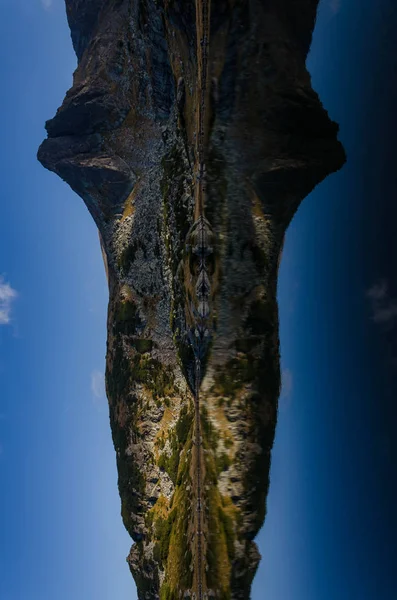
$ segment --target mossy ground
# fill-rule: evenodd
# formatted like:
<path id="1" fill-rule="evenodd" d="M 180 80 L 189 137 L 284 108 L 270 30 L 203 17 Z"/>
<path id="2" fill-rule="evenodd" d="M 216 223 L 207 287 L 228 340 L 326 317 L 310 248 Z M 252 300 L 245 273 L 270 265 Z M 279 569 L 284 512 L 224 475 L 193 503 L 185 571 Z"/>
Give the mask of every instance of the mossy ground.
<path id="1" fill-rule="evenodd" d="M 214 590 L 217 596 L 223 600 L 230 600 L 230 583 L 235 553 L 235 543 L 239 510 L 233 504 L 230 499 L 221 495 L 217 486 L 217 481 L 219 470 L 216 457 L 213 452 L 208 452 L 210 443 L 205 433 L 203 432 L 204 443 L 207 450 L 205 462 L 205 468 L 206 472 L 205 483 L 207 491 L 206 498 L 207 546 L 206 558 L 207 567 L 206 574 L 206 583 L 208 588 Z"/>
<path id="2" fill-rule="evenodd" d="M 192 414 L 185 405 L 181 411 L 179 418 L 174 429 L 167 433 L 167 437 L 171 451 L 170 455 L 164 452 L 160 455 L 157 462 L 159 467 L 167 472 L 174 484 L 180 485 L 184 477 L 185 466 L 183 458 L 186 451 L 191 446 L 187 443 L 189 438 L 191 443 L 192 425 Z"/>
<path id="3" fill-rule="evenodd" d="M 279 389 L 278 344 L 277 332 L 278 320 L 274 300 L 258 293 L 243 318 L 243 336 L 237 339 L 232 350 L 234 355 L 215 375 L 211 392 L 212 402 L 209 411 L 205 404 L 201 405 L 201 425 L 205 462 L 205 553 L 207 588 L 213 589 L 220 600 L 229 600 L 237 538 L 247 535 L 247 543 L 257 532 L 265 515 L 268 480 L 262 476 L 270 466 L 270 450 L 273 443 L 276 411 L 275 404 Z M 135 529 L 131 514 L 145 514 L 146 533 L 154 543 L 153 557 L 165 574 L 160 593 L 161 600 L 179 600 L 181 594 L 193 585 L 192 543 L 191 536 L 193 504 L 191 471 L 193 420 L 193 407 L 185 404 L 174 427 L 161 429 L 155 441 L 155 459 L 159 468 L 167 472 L 174 485 L 174 492 L 170 501 L 161 495 L 151 510 L 143 509 L 139 501 L 146 483 L 126 460 L 119 470 L 120 495 L 126 497 L 122 505 L 123 519 L 128 530 L 134 534 Z M 164 420 L 169 424 L 173 423 L 169 402 L 175 392 L 174 373 L 157 359 L 152 340 L 142 337 L 145 324 L 131 297 L 117 304 L 114 312 L 113 331 L 115 337 L 113 366 L 107 380 L 111 395 L 118 397 L 140 383 L 155 401 L 165 405 Z M 164 210 L 161 234 L 166 243 L 166 251 L 172 276 L 172 306 L 170 322 L 182 366 L 186 375 L 193 358 L 191 346 L 183 336 L 186 301 L 184 281 L 177 269 L 184 258 L 184 247 L 191 217 L 182 201 L 186 191 L 183 158 L 176 147 L 163 163 L 163 180 L 161 186 Z M 247 467 L 243 480 L 246 503 L 242 507 L 232 498 L 222 496 L 217 484 L 220 476 L 224 477 L 237 459 L 238 444 L 215 413 L 218 409 L 224 415 L 236 402 L 247 415 L 247 437 L 264 450 Z M 120 269 L 125 273 L 129 271 L 139 248 L 133 245 L 120 256 Z M 251 248 L 254 262 L 262 272 L 267 267 L 265 252 L 257 246 Z M 250 532 L 244 531 L 244 511 L 255 513 L 255 523 Z M 114 427 L 115 446 L 120 448 L 126 443 L 121 432 Z M 129 428 L 136 428 L 136 413 L 132 409 Z M 132 499 L 127 498 L 132 479 L 136 488 Z M 272 407 L 265 419 L 263 407 L 266 403 Z M 242 400 L 250 389 L 249 400 Z"/>
<path id="4" fill-rule="evenodd" d="M 162 454 L 157 462 L 166 469 L 175 484 L 175 490 L 171 502 L 167 519 L 162 518 L 155 526 L 156 543 L 155 552 L 165 570 L 165 580 L 160 592 L 160 600 L 178 600 L 181 591 L 190 589 L 192 582 L 192 571 L 191 566 L 192 558 L 188 533 L 191 516 L 191 500 L 190 496 L 191 482 L 189 473 L 191 456 L 193 416 L 192 412 L 185 406 L 182 411 L 174 429 L 170 434 L 171 454 L 167 456 Z"/>
<path id="5" fill-rule="evenodd" d="M 185 404 L 182 408 L 178 419 L 174 427 L 169 431 L 166 424 L 158 440 L 166 437 L 171 447 L 171 453 L 162 452 L 158 449 L 158 465 L 166 471 L 174 483 L 175 489 L 170 502 L 164 495 L 160 495 L 152 509 L 146 513 L 145 523 L 148 539 L 154 541 L 153 558 L 164 573 L 164 582 L 160 591 L 160 599 L 165 600 L 176 600 L 180 598 L 180 590 L 185 590 L 190 588 L 192 584 L 191 553 L 188 537 L 188 531 L 191 513 L 191 499 L 188 489 L 192 487 L 189 474 L 192 440 L 193 413 L 191 405 Z M 171 421 L 171 410 L 167 408 L 163 418 L 168 425 Z"/>

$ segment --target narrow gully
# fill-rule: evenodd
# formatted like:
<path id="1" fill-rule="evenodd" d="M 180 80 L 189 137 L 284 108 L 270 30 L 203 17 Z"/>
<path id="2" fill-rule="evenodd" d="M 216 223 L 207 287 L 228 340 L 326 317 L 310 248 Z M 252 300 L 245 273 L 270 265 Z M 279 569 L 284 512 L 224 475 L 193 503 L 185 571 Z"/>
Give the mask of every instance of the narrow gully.
<path id="1" fill-rule="evenodd" d="M 200 271 L 203 276 L 201 282 L 205 281 L 206 272 L 207 240 L 205 233 L 205 194 L 206 190 L 205 179 L 206 129 L 208 52 L 209 40 L 209 0 L 196 0 L 196 14 L 197 50 L 200 76 L 198 102 L 198 131 L 196 153 L 197 162 L 196 175 L 196 220 L 200 222 L 198 250 L 200 265 Z M 202 509 L 204 505 L 202 495 L 202 443 L 200 413 L 200 390 L 202 371 L 202 361 L 205 351 L 206 338 L 209 334 L 207 324 L 208 314 L 206 308 L 208 304 L 208 289 L 201 283 L 197 290 L 199 307 L 194 337 L 198 338 L 197 343 L 191 344 L 195 357 L 195 437 L 197 457 L 196 470 L 197 515 L 196 520 L 197 525 L 196 566 L 197 600 L 203 600 L 203 542 Z"/>

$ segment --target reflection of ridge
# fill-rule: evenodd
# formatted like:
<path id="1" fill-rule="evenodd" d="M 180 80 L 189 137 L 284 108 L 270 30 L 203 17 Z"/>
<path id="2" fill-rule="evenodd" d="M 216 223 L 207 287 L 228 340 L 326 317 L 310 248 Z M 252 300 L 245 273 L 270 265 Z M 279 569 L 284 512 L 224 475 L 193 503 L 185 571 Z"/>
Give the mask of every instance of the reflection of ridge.
<path id="1" fill-rule="evenodd" d="M 201 361 L 196 358 L 195 365 L 195 376 L 196 380 L 195 397 L 195 409 L 196 415 L 195 436 L 196 446 L 198 449 L 197 470 L 196 474 L 197 494 L 197 558 L 198 600 L 202 600 L 203 596 L 202 585 L 202 534 L 203 536 L 202 525 L 201 510 L 202 506 L 201 497 L 202 493 L 201 484 L 201 449 L 202 445 L 201 430 L 199 412 L 199 393 L 201 381 Z"/>
<path id="2" fill-rule="evenodd" d="M 197 528 L 196 563 L 197 600 L 207 599 L 207 593 L 203 591 L 203 572 L 209 565 L 204 565 L 203 554 L 203 532 L 201 511 L 203 504 L 201 475 L 202 453 L 201 425 L 199 395 L 204 363 L 211 336 L 209 325 L 211 310 L 210 304 L 212 289 L 211 280 L 214 270 L 213 232 L 210 224 L 205 217 L 206 175 L 205 160 L 207 137 L 207 114 L 206 109 L 209 32 L 209 20 L 210 0 L 196 0 L 197 55 L 200 75 L 198 103 L 198 137 L 196 151 L 195 221 L 186 238 L 186 248 L 189 261 L 188 267 L 189 279 L 188 283 L 192 296 L 188 301 L 191 305 L 187 307 L 191 318 L 188 334 L 191 347 L 195 357 L 194 390 L 196 454 L 197 461 L 195 482 L 197 502 L 196 524 Z"/>
<path id="3" fill-rule="evenodd" d="M 195 357 L 201 361 L 203 360 L 206 352 L 211 335 L 209 325 L 209 319 L 211 312 L 210 302 L 212 289 L 211 282 L 211 276 L 213 272 L 214 253 L 212 241 L 213 241 L 213 233 L 210 225 L 205 216 L 201 215 L 193 225 L 188 235 L 186 244 L 189 258 L 189 270 L 192 281 L 194 294 L 190 302 L 190 312 L 193 318 L 193 321 L 189 337 Z"/>

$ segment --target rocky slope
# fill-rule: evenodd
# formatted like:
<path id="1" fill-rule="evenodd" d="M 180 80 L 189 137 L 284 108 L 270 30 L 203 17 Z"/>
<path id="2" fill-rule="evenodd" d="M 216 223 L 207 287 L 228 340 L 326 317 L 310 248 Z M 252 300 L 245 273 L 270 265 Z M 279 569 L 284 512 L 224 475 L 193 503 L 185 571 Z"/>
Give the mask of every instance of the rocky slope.
<path id="1" fill-rule="evenodd" d="M 337 139 L 337 125 L 331 121 L 312 88 L 305 64 L 315 20 L 318 0 L 138 0 L 65 0 L 78 65 L 72 85 L 55 117 L 46 124 L 48 136 L 39 149 L 39 161 L 59 175 L 82 197 L 98 228 L 109 284 L 107 379 L 111 429 L 116 452 L 123 521 L 134 542 L 128 560 L 141 599 L 218 598 L 247 599 L 260 556 L 253 540 L 264 520 L 280 382 L 276 289 L 279 258 L 285 231 L 302 199 L 330 173 L 342 167 L 345 153 Z"/>

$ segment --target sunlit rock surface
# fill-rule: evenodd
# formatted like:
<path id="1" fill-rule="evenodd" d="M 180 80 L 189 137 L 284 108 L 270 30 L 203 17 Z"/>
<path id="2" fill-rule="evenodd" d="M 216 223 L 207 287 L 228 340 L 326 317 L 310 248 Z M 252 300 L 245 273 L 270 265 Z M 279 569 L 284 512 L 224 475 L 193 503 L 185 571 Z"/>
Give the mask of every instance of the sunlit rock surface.
<path id="1" fill-rule="evenodd" d="M 55 117 L 46 124 L 48 137 L 39 149 L 39 161 L 63 178 L 82 197 L 98 228 L 109 282 L 108 344 L 106 376 L 112 434 L 116 452 L 123 523 L 135 542 L 127 559 L 141 599 L 218 598 L 247 599 L 260 556 L 253 540 L 264 521 L 280 382 L 277 301 L 277 272 L 285 231 L 301 201 L 324 177 L 343 166 L 344 152 L 337 138 L 338 126 L 330 120 L 312 87 L 305 64 L 315 20 L 317 0 L 217 0 L 65 0 L 78 65 L 74 81 Z"/>

